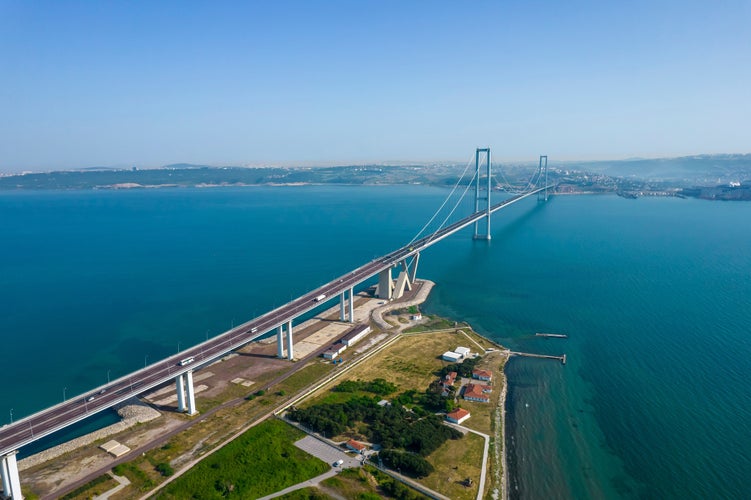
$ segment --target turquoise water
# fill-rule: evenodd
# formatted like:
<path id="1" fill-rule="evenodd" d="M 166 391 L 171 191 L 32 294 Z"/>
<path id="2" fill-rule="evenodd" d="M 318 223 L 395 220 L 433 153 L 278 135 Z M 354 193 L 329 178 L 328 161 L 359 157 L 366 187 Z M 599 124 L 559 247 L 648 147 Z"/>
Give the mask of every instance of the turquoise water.
<path id="1" fill-rule="evenodd" d="M 626 200 L 614 197 L 554 197 L 545 205 L 529 199 L 494 216 L 492 242 L 472 241 L 466 231 L 444 241 L 424 253 L 419 274 L 438 283 L 425 309 L 469 321 L 481 332 L 517 350 L 569 355 L 567 365 L 545 360 L 515 359 L 509 363 L 509 442 L 514 498 L 748 498 L 751 491 L 744 481 L 750 476 L 751 346 L 747 336 L 751 317 L 751 233 L 748 229 L 751 205 L 671 199 Z M 0 423 L 7 422 L 12 407 L 15 419 L 61 400 L 105 382 L 274 307 L 409 240 L 444 198 L 446 190 L 423 187 L 340 187 L 320 186 L 199 190 L 0 193 L 0 350 L 8 377 L 0 386 Z M 533 338 L 536 331 L 568 332 L 568 340 Z"/>

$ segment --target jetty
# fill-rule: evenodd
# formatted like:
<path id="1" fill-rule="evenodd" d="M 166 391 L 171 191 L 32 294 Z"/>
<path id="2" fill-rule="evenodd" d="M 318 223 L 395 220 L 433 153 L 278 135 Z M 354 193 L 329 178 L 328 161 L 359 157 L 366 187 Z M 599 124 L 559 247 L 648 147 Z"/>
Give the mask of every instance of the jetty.
<path id="1" fill-rule="evenodd" d="M 529 357 L 546 359 L 550 359 L 559 360 L 564 366 L 566 363 L 566 354 L 560 355 L 550 355 L 531 353 L 518 352 L 514 351 L 509 351 L 509 355 L 516 355 L 518 356 Z"/>
<path id="2" fill-rule="evenodd" d="M 535 336 L 539 337 L 554 338 L 558 338 L 567 339 L 569 335 L 565 334 L 547 333 L 535 333 Z"/>

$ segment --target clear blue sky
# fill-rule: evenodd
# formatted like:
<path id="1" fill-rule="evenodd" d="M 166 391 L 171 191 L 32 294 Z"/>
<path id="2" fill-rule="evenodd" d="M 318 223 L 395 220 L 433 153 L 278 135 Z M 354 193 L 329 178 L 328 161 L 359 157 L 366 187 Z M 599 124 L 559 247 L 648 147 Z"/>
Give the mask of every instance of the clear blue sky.
<path id="1" fill-rule="evenodd" d="M 751 1 L 604 1 L 367 1 L 151 2 L 0 0 L 0 171 L 41 170 L 109 165 L 157 166 L 170 163 L 249 164 L 338 163 L 401 160 L 466 160 L 477 146 L 491 145 L 496 159 L 533 159 L 542 153 L 556 159 L 577 159 L 667 156 L 751 151 Z"/>

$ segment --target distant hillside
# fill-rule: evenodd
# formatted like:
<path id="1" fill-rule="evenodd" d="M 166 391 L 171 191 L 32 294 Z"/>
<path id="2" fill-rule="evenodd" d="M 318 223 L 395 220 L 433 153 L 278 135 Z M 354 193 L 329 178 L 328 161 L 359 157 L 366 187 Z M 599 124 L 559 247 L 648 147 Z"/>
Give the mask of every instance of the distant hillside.
<path id="1" fill-rule="evenodd" d="M 0 190 L 45 189 L 71 190 L 76 189 L 118 189 L 308 184 L 420 184 L 442 186 L 452 186 L 457 182 L 465 166 L 456 164 L 370 165 L 355 165 L 331 167 L 267 167 L 251 168 L 234 166 L 218 167 L 182 163 L 148 170 L 98 168 L 81 170 L 15 175 L 0 177 Z M 558 193 L 616 193 L 629 197 L 664 195 L 675 196 L 683 191 L 683 195 L 714 199 L 751 199 L 751 154 L 725 155 L 702 155 L 677 158 L 582 162 L 557 162 L 550 158 L 548 179 L 550 183 L 558 186 Z M 499 180 L 520 188 L 524 188 L 537 169 L 537 164 L 495 164 L 492 184 L 500 189 Z M 461 183 L 466 184 L 474 172 L 472 167 Z"/>
<path id="2" fill-rule="evenodd" d="M 233 167 L 213 167 L 185 164 L 177 164 L 158 169 L 140 170 L 129 169 L 111 170 L 83 170 L 28 174 L 0 177 L 0 190 L 35 189 L 119 189 L 166 187 L 195 187 L 294 184 L 440 184 L 456 178 L 456 166 L 352 166 L 309 168 L 283 168 L 279 167 L 257 168 Z"/>
<path id="3" fill-rule="evenodd" d="M 624 160 L 618 161 L 572 162 L 567 164 L 578 169 L 615 177 L 632 177 L 645 180 L 670 180 L 713 185 L 736 181 L 751 180 L 751 154 L 719 154 L 715 155 L 701 155 L 672 158 Z"/>

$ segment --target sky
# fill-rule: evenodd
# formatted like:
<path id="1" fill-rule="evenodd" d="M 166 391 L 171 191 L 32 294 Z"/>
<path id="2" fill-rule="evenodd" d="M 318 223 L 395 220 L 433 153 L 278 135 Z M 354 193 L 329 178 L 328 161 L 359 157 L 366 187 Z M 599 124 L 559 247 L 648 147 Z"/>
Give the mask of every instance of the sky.
<path id="1" fill-rule="evenodd" d="M 215 165 L 296 165 L 410 161 L 466 161 L 477 147 L 491 147 L 496 160 L 534 160 L 541 153 L 560 160 L 680 156 L 694 154 L 751 153 L 751 0 L 610 2 L 606 1 L 314 1 L 56 1 L 0 0 L 0 172 L 37 171 L 104 166 L 154 167 L 179 162 Z"/>

